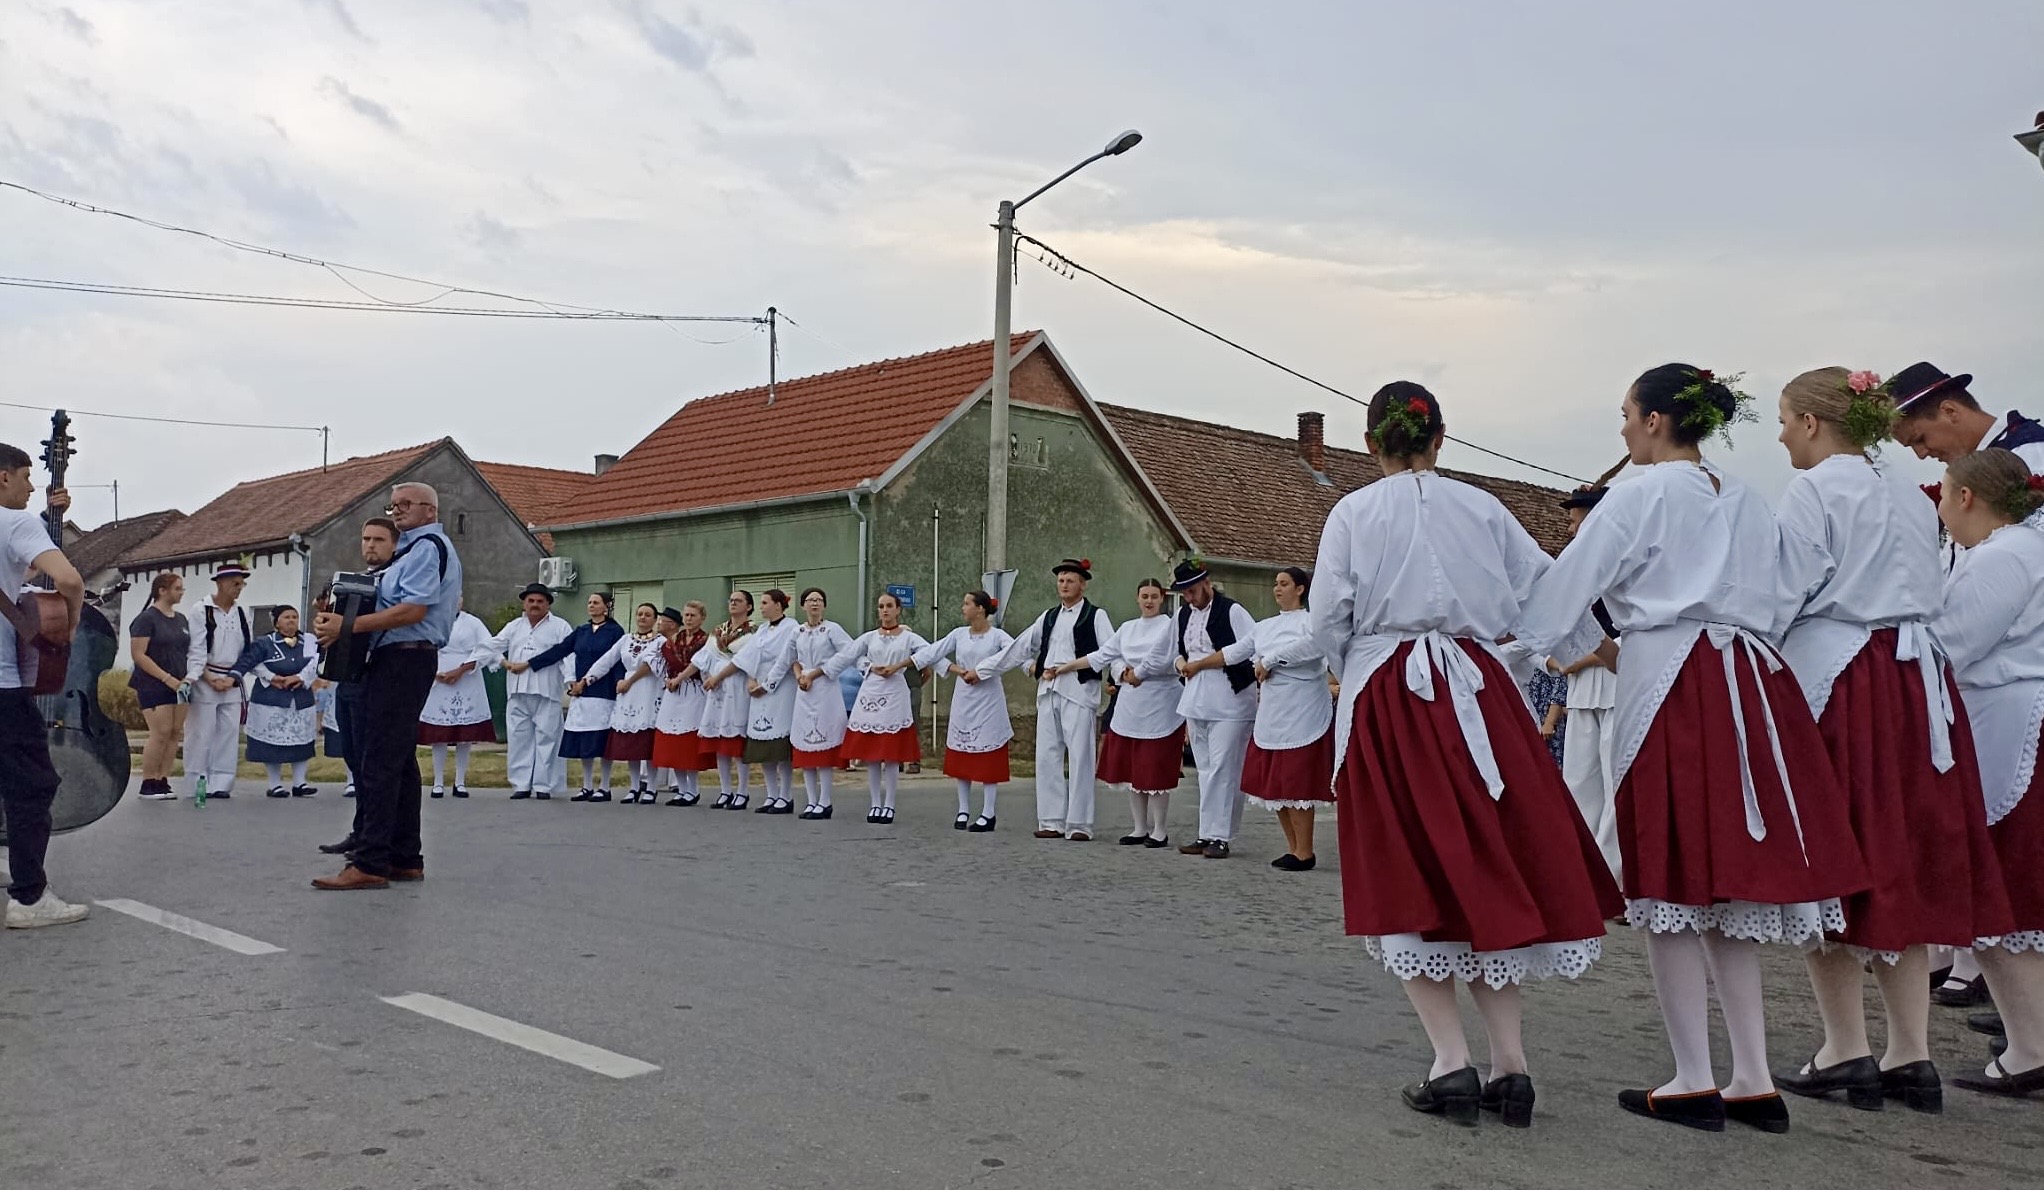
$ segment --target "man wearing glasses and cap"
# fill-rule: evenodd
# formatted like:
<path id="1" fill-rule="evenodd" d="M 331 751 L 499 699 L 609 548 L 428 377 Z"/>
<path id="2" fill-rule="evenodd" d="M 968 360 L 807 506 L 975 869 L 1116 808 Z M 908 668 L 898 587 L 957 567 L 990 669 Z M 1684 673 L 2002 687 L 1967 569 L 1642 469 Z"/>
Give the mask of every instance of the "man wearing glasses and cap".
<path id="1" fill-rule="evenodd" d="M 237 662 L 254 637 L 248 611 L 236 605 L 251 572 L 239 562 L 221 564 L 213 573 L 214 594 L 187 615 L 192 628 L 186 671 L 190 691 L 184 750 L 186 772 L 195 791 L 199 781 L 205 781 L 209 799 L 229 799 L 238 768 L 245 687 Z"/>
<path id="2" fill-rule="evenodd" d="M 510 800 L 547 799 L 565 779 L 565 763 L 558 754 L 563 722 L 562 701 L 565 659 L 536 670 L 530 661 L 569 638 L 573 630 L 568 622 L 552 613 L 553 593 L 546 585 L 534 582 L 519 592 L 524 615 L 511 619 L 490 643 L 508 675 L 506 682 L 507 777 L 513 789 Z"/>

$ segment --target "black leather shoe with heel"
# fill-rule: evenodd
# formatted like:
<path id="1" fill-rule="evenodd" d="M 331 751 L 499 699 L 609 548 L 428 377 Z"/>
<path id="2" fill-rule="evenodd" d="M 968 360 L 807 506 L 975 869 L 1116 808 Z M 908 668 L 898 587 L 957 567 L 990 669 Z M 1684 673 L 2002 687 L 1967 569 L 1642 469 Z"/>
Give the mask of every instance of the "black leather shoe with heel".
<path id="1" fill-rule="evenodd" d="M 1530 1128 L 1535 1097 L 1534 1085 L 1529 1075 L 1518 1073 L 1501 1076 L 1484 1086 L 1479 1103 L 1482 1110 L 1500 1113 L 1502 1123 L 1509 1127 Z"/>
<path id="2" fill-rule="evenodd" d="M 1474 1067 L 1465 1067 L 1428 1081 L 1403 1088 L 1401 1095 L 1406 1106 L 1417 1112 L 1440 1115 L 1456 1124 L 1474 1127 L 1478 1121 L 1482 1084 Z"/>
<path id="3" fill-rule="evenodd" d="M 1817 1067 L 1813 1056 L 1807 1073 L 1800 1071 L 1777 1075 L 1774 1080 L 1779 1088 L 1806 1097 L 1822 1097 L 1842 1090 L 1850 1106 L 1863 1111 L 1880 1111 L 1886 1106 L 1882 1072 L 1872 1056 L 1863 1056 L 1821 1068 Z"/>

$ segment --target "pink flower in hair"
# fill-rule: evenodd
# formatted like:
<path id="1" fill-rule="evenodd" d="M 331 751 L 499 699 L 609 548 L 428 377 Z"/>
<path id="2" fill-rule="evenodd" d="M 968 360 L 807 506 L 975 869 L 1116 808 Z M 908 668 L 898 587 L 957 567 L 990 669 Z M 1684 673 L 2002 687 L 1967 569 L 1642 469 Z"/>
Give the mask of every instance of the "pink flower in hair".
<path id="1" fill-rule="evenodd" d="M 1870 392 L 1878 388 L 1882 382 L 1881 376 L 1873 371 L 1863 370 L 1850 373 L 1847 382 L 1849 388 L 1856 394 L 1862 394 Z"/>

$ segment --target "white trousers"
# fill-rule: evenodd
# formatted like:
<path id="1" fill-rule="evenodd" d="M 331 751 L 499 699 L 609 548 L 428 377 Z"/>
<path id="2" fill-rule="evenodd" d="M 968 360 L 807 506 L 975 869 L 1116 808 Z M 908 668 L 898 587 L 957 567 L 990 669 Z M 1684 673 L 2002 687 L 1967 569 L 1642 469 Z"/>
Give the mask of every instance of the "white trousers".
<path id="1" fill-rule="evenodd" d="M 1036 733 L 1036 789 L 1039 829 L 1091 833 L 1094 825 L 1096 791 L 1097 709 L 1073 702 L 1057 693 L 1038 695 Z"/>
<path id="2" fill-rule="evenodd" d="M 1615 808 L 1615 782 L 1610 778 L 1614 768 L 1615 734 L 1612 711 L 1605 709 L 1568 709 L 1566 717 L 1562 772 L 1576 805 L 1615 878 L 1619 876 L 1621 866 Z"/>
<path id="3" fill-rule="evenodd" d="M 1248 745 L 1254 723 L 1248 719 L 1214 720 L 1188 719 L 1187 725 L 1199 783 L 1199 839 L 1231 843 L 1241 824 L 1246 803 L 1240 783 Z"/>
<path id="4" fill-rule="evenodd" d="M 242 705 L 239 700 L 195 702 L 189 704 L 184 740 L 184 761 L 186 774 L 195 790 L 198 777 L 204 775 L 209 793 L 232 792 L 239 760 Z"/>
<path id="5" fill-rule="evenodd" d="M 520 693 L 508 695 L 506 708 L 507 778 L 514 791 L 552 792 L 565 787 L 565 763 L 558 754 L 563 724 L 563 713 L 558 700 L 542 694 Z"/>

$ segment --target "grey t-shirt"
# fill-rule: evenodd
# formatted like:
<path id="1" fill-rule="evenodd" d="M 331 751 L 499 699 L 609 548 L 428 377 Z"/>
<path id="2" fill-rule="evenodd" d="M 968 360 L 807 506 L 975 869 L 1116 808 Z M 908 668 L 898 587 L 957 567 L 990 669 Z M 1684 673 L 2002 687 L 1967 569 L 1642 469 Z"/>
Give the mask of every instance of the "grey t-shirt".
<path id="1" fill-rule="evenodd" d="M 163 671 L 181 679 L 185 677 L 191 636 L 189 622 L 183 613 L 175 612 L 167 615 L 152 605 L 144 608 L 130 625 L 129 635 L 133 638 L 146 638 L 145 652 Z M 160 683 L 137 668 L 130 677 L 131 688 L 139 688 L 142 682 Z"/>

